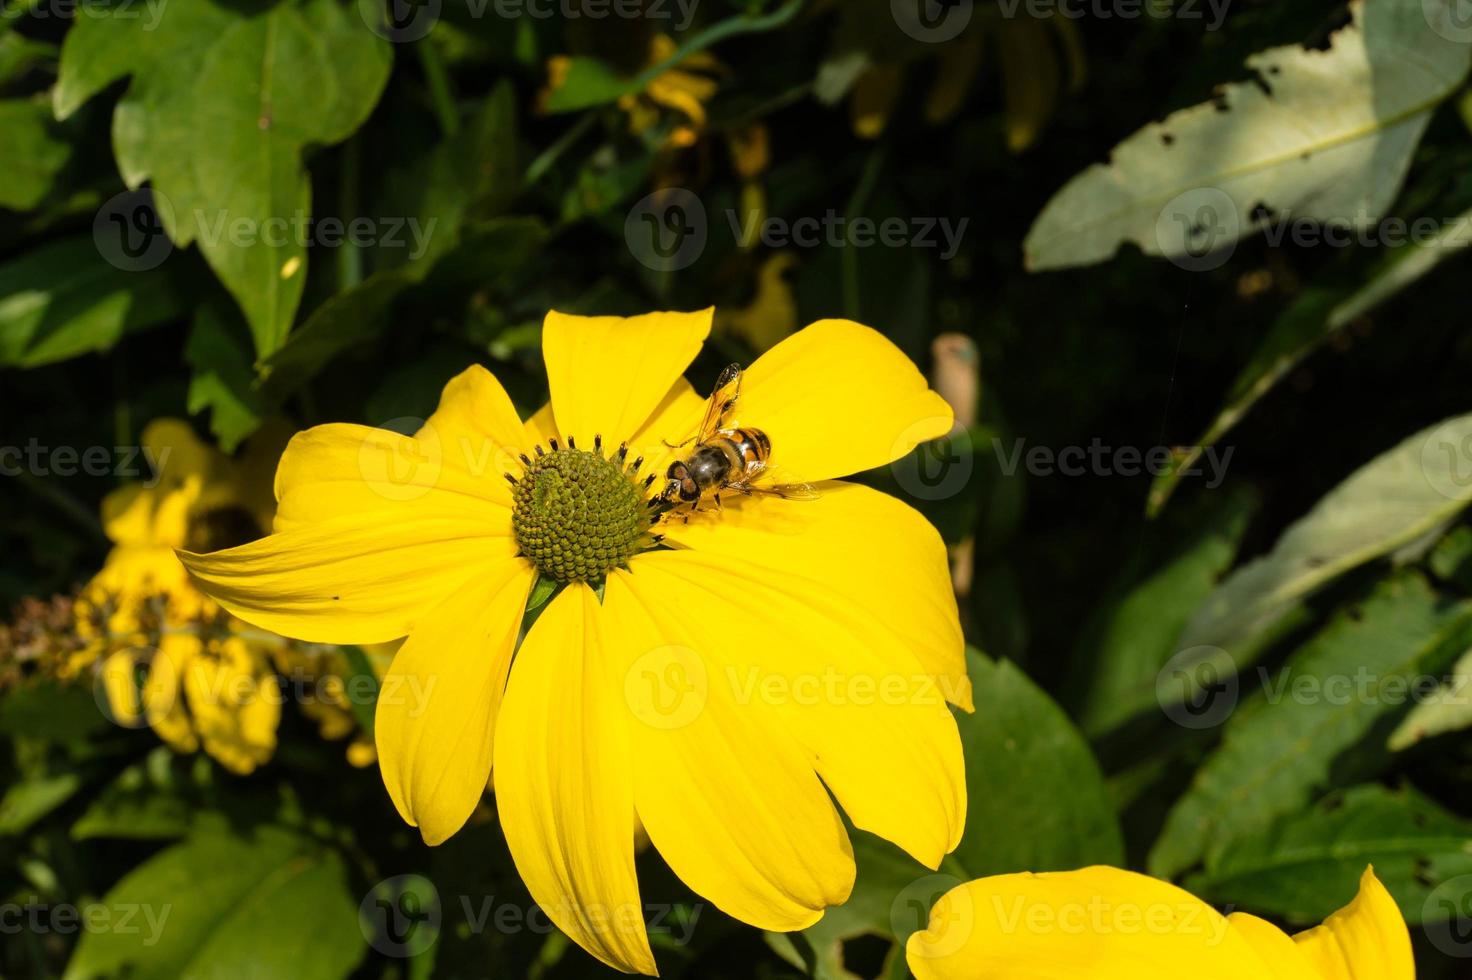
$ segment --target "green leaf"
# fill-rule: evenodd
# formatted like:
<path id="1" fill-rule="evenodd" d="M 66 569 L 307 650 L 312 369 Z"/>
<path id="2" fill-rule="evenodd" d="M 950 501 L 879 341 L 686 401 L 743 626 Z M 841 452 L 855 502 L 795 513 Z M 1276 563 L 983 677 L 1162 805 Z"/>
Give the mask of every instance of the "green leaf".
<path id="1" fill-rule="evenodd" d="M 553 595 L 557 590 L 560 584 L 554 579 L 539 575 L 526 602 L 525 612 L 530 613 L 542 607 Z"/>
<path id="2" fill-rule="evenodd" d="M 821 920 L 799 934 L 766 933 L 767 944 L 780 956 L 817 980 L 855 980 L 856 975 L 844 967 L 844 943 L 862 936 L 875 936 L 893 939 L 895 944 L 886 955 L 884 977 L 905 977 L 903 945 L 911 933 L 924 927 L 929 908 L 943 893 L 963 882 L 951 869 L 932 872 L 889 843 L 865 832 L 850 832 L 857 868 L 854 890 L 845 904 L 826 910 Z"/>
<path id="3" fill-rule="evenodd" d="M 1394 897 L 1411 925 L 1421 925 L 1430 894 L 1446 882 L 1472 874 L 1472 825 L 1411 789 L 1395 791 L 1371 784 L 1330 795 L 1309 811 L 1291 814 L 1268 829 L 1236 839 L 1211 867 L 1187 881 L 1188 890 L 1214 903 L 1234 906 L 1301 924 L 1316 924 L 1352 900 L 1359 879 L 1369 864 Z"/>
<path id="4" fill-rule="evenodd" d="M 534 257 L 537 246 L 547 234 L 544 226 L 537 219 L 510 217 L 492 220 L 466 234 L 464 240 L 431 268 L 422 262 L 374 273 L 357 286 L 333 297 L 316 310 L 282 348 L 265 360 L 262 369 L 263 387 L 269 398 L 277 398 L 305 382 L 340 354 L 375 341 L 389 326 L 394 302 L 402 292 L 429 277 L 442 289 L 468 282 L 483 283 L 492 276 L 502 275 Z"/>
<path id="5" fill-rule="evenodd" d="M 13 32 L 7 33 L 0 29 L 0 85 L 6 85 L 21 78 L 41 61 L 56 59 L 60 50 L 54 45 L 32 39 Z"/>
<path id="6" fill-rule="evenodd" d="M 1124 241 L 1134 242 L 1148 255 L 1200 258 L 1282 217 L 1348 221 L 1357 227 L 1379 219 L 1398 194 L 1407 168 L 1434 109 L 1463 83 L 1472 53 L 1453 28 L 1455 0 L 1359 0 L 1350 5 L 1354 22 L 1334 34 L 1327 52 L 1290 44 L 1260 52 L 1246 61 L 1255 78 L 1222 86 L 1214 99 L 1145 126 L 1115 148 L 1110 163 L 1095 165 L 1077 176 L 1047 203 L 1024 242 L 1028 268 L 1038 270 L 1091 264 L 1110 258 Z"/>
<path id="7" fill-rule="evenodd" d="M 360 647 L 349 645 L 341 648 L 349 669 L 348 675 L 343 679 L 352 713 L 363 733 L 370 738 L 374 736 L 375 714 L 380 688 L 379 677 L 367 655 Z M 364 698 L 363 693 L 371 695 Z"/>
<path id="8" fill-rule="evenodd" d="M 73 796 L 81 787 L 81 776 L 73 770 L 57 773 L 32 776 L 12 783 L 0 799 L 0 835 L 11 835 L 21 833 Z"/>
<path id="9" fill-rule="evenodd" d="M 1263 694 L 1237 709 L 1228 721 L 1222 742 L 1197 773 L 1189 790 L 1174 806 L 1149 858 L 1152 874 L 1173 877 L 1228 845 L 1232 837 L 1259 832 L 1281 817 L 1307 805 L 1322 791 L 1374 773 L 1387 762 L 1382 740 L 1370 737 L 1377 727 L 1407 707 L 1413 686 L 1424 674 L 1436 672 L 1465 647 L 1465 635 L 1472 618 L 1472 603 L 1450 601 L 1434 592 L 1421 575 L 1408 571 L 1381 582 L 1368 598 L 1339 611 L 1324 629 L 1312 637 L 1276 675 L 1259 670 Z M 1229 687 L 1219 694 L 1230 708 L 1241 688 Z"/>
<path id="10" fill-rule="evenodd" d="M 1125 585 L 1118 587 L 1080 631 L 1081 641 L 1074 657 L 1074 669 L 1083 679 L 1078 721 L 1082 729 L 1093 737 L 1110 731 L 1142 712 L 1157 708 L 1157 679 L 1178 649 L 1177 642 L 1188 620 L 1233 561 L 1256 502 L 1252 494 L 1231 492 L 1212 496 L 1209 509 L 1181 523 L 1192 530 L 1162 529 L 1160 536 L 1172 542 L 1170 550 L 1151 549 L 1141 568 L 1132 568 Z"/>
<path id="11" fill-rule="evenodd" d="M 811 969 L 814 977 L 851 978 L 843 966 L 843 943 L 866 934 L 895 939 L 888 961 L 893 976 L 904 977 L 902 947 L 911 932 L 924 927 L 928 910 L 939 895 L 971 878 L 1024 871 L 1064 870 L 1095 864 L 1123 865 L 1125 858 L 1121 830 L 1098 765 L 1088 745 L 1064 712 L 1017 667 L 968 649 L 968 668 L 973 687 L 974 713 L 956 715 L 967 764 L 967 821 L 962 841 L 937 872 L 925 868 L 886 842 L 866 833 L 851 833 L 859 871 L 851 899 L 805 931 L 807 951 L 783 937 L 769 934 L 769 944 L 793 964 Z"/>
<path id="12" fill-rule="evenodd" d="M 338 853 L 315 840 L 279 827 L 261 826 L 245 837 L 212 827 L 161 852 L 130 872 L 99 903 L 108 909 L 136 908 L 135 929 L 86 930 L 63 976 L 68 980 L 125 975 L 135 980 L 195 980 L 248 976 L 287 976 L 309 980 L 345 977 L 363 955 L 364 944 L 357 920 L 357 902 L 349 891 L 345 866 Z"/>
<path id="13" fill-rule="evenodd" d="M 60 240 L 34 249 L 0 266 L 0 366 L 33 367 L 60 361 L 86 353 L 109 350 L 126 333 L 154 327 L 182 315 L 181 305 L 166 275 L 159 271 L 127 272 L 108 263 L 99 252 L 90 235 Z"/>
<path id="14" fill-rule="evenodd" d="M 1387 744 L 1391 751 L 1402 751 L 1426 739 L 1449 733 L 1472 728 L 1472 650 L 1468 650 L 1459 660 L 1452 669 L 1448 678 L 1424 700 L 1420 700 L 1389 737 Z"/>
<path id="15" fill-rule="evenodd" d="M 127 767 L 92 799 L 87 808 L 71 827 L 71 836 L 78 840 L 97 838 L 142 839 L 166 839 L 180 837 L 187 833 L 198 817 L 193 803 L 179 792 L 178 778 L 171 766 L 173 753 L 161 745 L 153 751 L 145 761 Z"/>
<path id="16" fill-rule="evenodd" d="M 1286 530 L 1270 553 L 1241 567 L 1207 597 L 1190 620 L 1178 644 L 1181 650 L 1201 650 L 1201 662 L 1227 673 L 1251 664 L 1274 628 L 1309 595 L 1347 571 L 1389 553 L 1440 528 L 1472 501 L 1472 481 L 1463 470 L 1464 439 L 1472 446 L 1472 415 L 1456 417 L 1417 433 L 1359 469 L 1320 500 L 1308 514 Z M 1194 692 L 1182 690 L 1183 701 Z"/>
<path id="17" fill-rule="evenodd" d="M 72 147 L 60 134 L 47 103 L 34 100 L 0 100 L 0 131 L 6 135 L 0 142 L 0 172 L 6 175 L 0 183 L 0 207 L 19 211 L 35 208 L 48 196 L 58 175 L 71 159 Z"/>
<path id="18" fill-rule="evenodd" d="M 352 7 L 329 0 L 286 0 L 282 2 L 202 0 L 178 7 L 152 25 L 124 4 L 78 19 L 66 37 L 54 102 L 57 117 L 64 120 L 103 88 L 128 75 L 133 81 L 114 112 L 114 148 L 125 183 L 134 188 L 151 179 L 165 228 L 180 247 L 197 240 L 205 257 L 242 308 L 261 356 L 276 350 L 290 330 L 306 276 L 305 224 L 311 213 L 311 185 L 301 157 L 306 145 L 332 145 L 350 136 L 368 116 L 388 78 L 391 47 L 369 29 Z"/>
<path id="19" fill-rule="evenodd" d="M 193 372 L 189 385 L 187 406 L 190 413 L 210 412 L 210 428 L 224 452 L 233 452 L 239 443 L 258 428 L 267 410 L 254 388 L 253 357 L 248 347 L 249 337 L 237 324 L 239 318 L 210 304 L 204 304 L 197 311 L 183 354 Z"/>
<path id="20" fill-rule="evenodd" d="M 958 716 L 967 765 L 968 802 L 966 832 L 954 856 L 972 877 L 1016 872 L 1072 869 L 1090 864 L 1123 864 L 1124 856 L 1120 827 L 1093 751 L 1065 713 L 1015 665 L 968 651 L 968 664 L 976 711 Z"/>

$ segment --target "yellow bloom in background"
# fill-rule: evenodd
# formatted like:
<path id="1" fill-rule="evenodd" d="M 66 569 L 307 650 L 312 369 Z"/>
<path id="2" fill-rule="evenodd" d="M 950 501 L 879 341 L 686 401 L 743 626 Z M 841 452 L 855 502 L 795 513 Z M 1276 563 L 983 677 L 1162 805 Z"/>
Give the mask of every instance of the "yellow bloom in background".
<path id="1" fill-rule="evenodd" d="M 372 643 L 408 636 L 384 678 L 375 726 L 382 774 L 397 809 L 433 845 L 456 833 L 475 809 L 493 772 L 498 812 L 513 858 L 533 897 L 557 925 L 597 958 L 620 969 L 654 973 L 633 861 L 638 828 L 692 889 L 740 921 L 775 931 L 805 928 L 850 894 L 855 864 L 835 799 L 857 826 L 889 839 L 932 868 L 958 843 L 966 808 L 960 739 L 946 700 L 970 708 L 959 623 L 940 535 L 913 509 L 886 495 L 836 478 L 889 463 L 952 427 L 952 411 L 901 352 L 876 331 L 848 321 L 819 321 L 782 341 L 746 369 L 734 420 L 767 433 L 774 463 L 818 487 L 817 500 L 732 493 L 693 516 L 651 505 L 668 463 L 698 428 L 707 403 L 681 376 L 711 330 L 712 310 L 623 318 L 547 315 L 542 336 L 552 402 L 523 423 L 498 381 L 474 366 L 447 384 L 436 412 L 413 437 L 358 425 L 321 425 L 294 438 L 278 468 L 275 534 L 218 554 L 181 556 L 209 593 L 233 613 L 264 628 L 315 642 Z M 537 577 L 560 585 L 519 643 L 523 614 Z"/>
<path id="2" fill-rule="evenodd" d="M 798 263 L 795 255 L 783 251 L 767 256 L 757 271 L 755 292 L 749 305 L 722 310 L 717 314 L 715 325 L 716 333 L 738 336 L 758 352 L 768 349 L 798 328 L 798 307 L 789 276 Z"/>
<path id="3" fill-rule="evenodd" d="M 687 55 L 673 66 L 659 73 L 639 91 L 621 96 L 617 103 L 627 116 L 629 131 L 638 136 L 651 130 L 664 119 L 673 117 L 676 121 L 664 139 L 663 145 L 668 148 L 684 148 L 695 144 L 707 122 L 705 106 L 720 88 L 716 76 L 725 68 L 711 53 L 700 51 Z M 568 56 L 558 55 L 547 60 L 547 82 L 540 97 L 542 103 L 566 84 L 572 62 Z M 643 69 L 650 69 L 667 61 L 677 52 L 679 46 L 667 34 L 650 35 Z"/>
<path id="4" fill-rule="evenodd" d="M 674 66 L 658 74 L 641 92 L 622 96 L 618 104 L 628 114 L 631 132 L 642 133 L 658 121 L 662 110 L 674 113 L 683 120 L 672 129 L 666 141 L 667 146 L 681 148 L 693 145 L 706 125 L 705 104 L 712 100 L 720 85 L 714 76 L 723 70 L 721 63 L 710 53 L 701 51 L 686 56 Z M 677 50 L 676 42 L 666 34 L 654 34 L 650 39 L 645 68 L 651 68 L 672 58 Z"/>
<path id="5" fill-rule="evenodd" d="M 1076 980 L 1181 980 L 1414 980 L 1414 961 L 1407 927 L 1395 902 L 1370 868 L 1363 874 L 1357 898 L 1318 927 L 1291 937 L 1263 920 L 1241 912 L 1225 916 L 1178 887 L 1141 875 L 1104 866 L 1074 872 L 999 876 L 972 881 L 945 894 L 933 907 L 927 929 L 911 936 L 907 948 L 908 963 L 917 980 Z"/>
<path id="6" fill-rule="evenodd" d="M 147 724 L 169 747 L 183 754 L 202 749 L 233 773 L 248 774 L 274 755 L 283 699 L 276 662 L 290 655 L 286 639 L 249 630 L 200 591 L 176 555 L 176 549 L 222 547 L 259 538 L 270 526 L 274 509 L 269 476 L 283 440 L 271 429 L 249 446 L 241 460 L 235 462 L 199 440 L 185 422 L 162 418 L 145 427 L 140 449 L 157 471 L 151 481 L 128 485 L 107 496 L 102 507 L 104 529 L 113 544 L 102 568 L 81 591 L 75 609 L 75 628 L 86 644 L 68 659 L 66 674 L 72 678 L 95 666 L 111 717 L 127 726 Z M 372 759 L 350 749 L 349 758 Z M 318 685 L 330 690 L 330 679 Z"/>

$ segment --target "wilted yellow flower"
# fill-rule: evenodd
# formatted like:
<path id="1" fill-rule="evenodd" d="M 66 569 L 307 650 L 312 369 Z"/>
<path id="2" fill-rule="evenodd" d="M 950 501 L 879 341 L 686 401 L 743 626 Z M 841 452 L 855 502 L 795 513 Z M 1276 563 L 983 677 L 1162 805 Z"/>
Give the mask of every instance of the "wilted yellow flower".
<path id="1" fill-rule="evenodd" d="M 997 876 L 973 881 L 948 892 L 933 907 L 927 929 L 911 936 L 907 948 L 908 964 L 918 980 L 1061 980 L 1087 976 L 1091 980 L 1353 980 L 1414 980 L 1414 962 L 1407 927 L 1394 901 L 1369 868 L 1362 877 L 1358 897 L 1318 927 L 1291 937 L 1263 920 L 1241 912 L 1225 916 L 1178 887 L 1141 875 L 1104 866 L 1075 872 Z"/>
<path id="2" fill-rule="evenodd" d="M 641 92 L 622 96 L 618 104 L 629 115 L 630 129 L 636 133 L 642 133 L 658 121 L 661 110 L 672 111 L 685 120 L 674 127 L 667 138 L 667 146 L 686 147 L 694 144 L 706 123 L 705 105 L 717 92 L 719 84 L 713 76 L 723 70 L 721 63 L 710 53 L 702 51 L 688 55 L 672 67 L 658 74 Z M 654 34 L 651 39 L 645 68 L 651 68 L 666 61 L 676 53 L 677 45 L 668 35 Z"/>
<path id="3" fill-rule="evenodd" d="M 433 845 L 453 835 L 473 813 L 493 772 L 499 818 L 518 869 L 547 915 L 592 955 L 621 969 L 654 973 L 633 861 L 638 826 L 684 882 L 730 915 L 763 929 L 801 930 L 849 895 L 855 863 L 834 799 L 857 826 L 888 838 L 932 868 L 958 843 L 966 807 L 960 739 L 946 699 L 970 709 L 961 634 L 941 537 L 920 515 L 897 499 L 835 478 L 889 463 L 951 427 L 952 411 L 885 337 L 851 321 L 821 321 L 787 338 L 747 368 L 733 420 L 768 434 L 773 462 L 818 486 L 817 500 L 727 493 L 722 509 L 669 513 L 654 499 L 665 466 L 697 430 L 708 403 L 680 376 L 709 334 L 713 311 L 620 318 L 547 315 L 542 338 L 552 402 L 523 423 L 499 382 L 476 366 L 449 382 L 436 412 L 413 437 L 357 425 L 322 425 L 295 437 L 278 467 L 275 534 L 218 554 L 181 556 L 211 595 L 243 620 L 312 642 L 371 643 L 408 635 L 383 680 L 375 726 L 383 779 L 398 810 Z M 538 578 L 559 587 L 517 645 L 525 607 Z"/>
<path id="4" fill-rule="evenodd" d="M 687 55 L 673 66 L 659 73 L 639 91 L 621 96 L 617 102 L 628 118 L 629 130 L 637 136 L 649 131 L 670 113 L 678 120 L 664 139 L 664 145 L 671 148 L 682 148 L 694 145 L 706 123 L 705 105 L 717 92 L 719 85 L 714 76 L 725 69 L 711 53 L 702 51 Z M 547 83 L 541 94 L 542 103 L 566 84 L 572 63 L 570 57 L 559 55 L 547 59 Z M 669 35 L 655 34 L 650 37 L 643 69 L 651 69 L 671 58 L 679 48 Z"/>

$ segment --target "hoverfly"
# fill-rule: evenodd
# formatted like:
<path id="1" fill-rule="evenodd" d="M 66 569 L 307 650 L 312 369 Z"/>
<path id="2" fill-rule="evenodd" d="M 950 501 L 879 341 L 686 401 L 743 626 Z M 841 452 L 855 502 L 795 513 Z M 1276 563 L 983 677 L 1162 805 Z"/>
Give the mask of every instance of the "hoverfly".
<path id="1" fill-rule="evenodd" d="M 747 494 L 767 494 L 796 500 L 817 498 L 818 492 L 809 484 L 789 480 L 769 463 L 772 449 L 770 438 L 758 428 L 728 426 L 740 393 L 742 367 L 733 363 L 721 372 L 708 402 L 702 422 L 692 438 L 669 448 L 676 448 L 695 443 L 689 455 L 671 462 L 666 472 L 666 486 L 657 499 L 666 504 L 691 504 L 697 508 L 702 500 L 712 498 L 719 505 L 722 491 L 732 491 Z"/>

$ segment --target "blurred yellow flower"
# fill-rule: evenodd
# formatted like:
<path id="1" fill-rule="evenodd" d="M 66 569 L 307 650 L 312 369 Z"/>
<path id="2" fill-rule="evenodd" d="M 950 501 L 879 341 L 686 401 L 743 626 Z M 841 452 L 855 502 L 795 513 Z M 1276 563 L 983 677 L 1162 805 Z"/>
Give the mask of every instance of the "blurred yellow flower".
<path id="1" fill-rule="evenodd" d="M 864 139 L 876 139 L 884 132 L 903 94 L 905 85 L 920 62 L 933 61 L 933 70 L 922 108 L 923 119 L 930 125 L 944 124 L 961 110 L 987 57 L 994 54 L 1001 84 L 1006 143 L 1012 152 L 1022 152 L 1034 144 L 1067 93 L 1077 92 L 1085 82 L 1086 62 L 1080 32 L 1072 19 L 1060 16 L 1004 15 L 999 9 L 977 6 L 970 25 L 962 35 L 940 44 L 922 43 L 897 44 L 891 32 L 881 44 L 870 37 L 869 23 L 888 14 L 877 0 L 873 4 L 855 3 L 837 5 L 841 15 L 837 41 L 840 51 L 861 59 L 862 69 L 853 80 L 849 105 L 853 133 Z"/>
<path id="2" fill-rule="evenodd" d="M 552 402 L 523 423 L 500 383 L 474 366 L 447 384 L 436 412 L 413 437 L 357 425 L 322 425 L 295 437 L 279 464 L 275 534 L 229 551 L 181 556 L 209 593 L 234 614 L 267 629 L 315 642 L 374 643 L 408 635 L 384 678 L 375 723 L 382 775 L 398 811 L 433 845 L 446 840 L 471 817 L 493 772 L 500 823 L 531 895 L 558 926 L 597 958 L 620 969 L 654 973 L 634 864 L 637 827 L 691 888 L 740 921 L 775 931 L 805 928 L 850 894 L 853 854 L 834 800 L 857 826 L 886 837 L 932 868 L 959 841 L 966 805 L 959 735 L 946 701 L 970 708 L 960 628 L 941 537 L 918 513 L 888 495 L 835 478 L 889 463 L 951 428 L 952 412 L 915 367 L 880 333 L 848 321 L 824 320 L 788 337 L 746 369 L 738 420 L 767 432 L 777 461 L 821 488 L 816 500 L 732 494 L 721 509 L 661 519 L 649 486 L 698 427 L 707 403 L 681 376 L 709 334 L 713 311 L 622 318 L 547 315 L 542 336 Z M 558 587 L 517 646 L 528 598 L 538 579 Z"/>
<path id="3" fill-rule="evenodd" d="M 232 772 L 247 774 L 270 759 L 275 749 L 283 697 L 276 670 L 277 659 L 287 655 L 288 640 L 254 631 L 232 618 L 199 590 L 176 555 L 176 548 L 223 548 L 259 538 L 270 525 L 274 507 L 270 485 L 271 462 L 261 454 L 279 451 L 280 441 L 269 431 L 237 463 L 200 441 L 185 422 L 163 418 L 148 425 L 141 440 L 144 454 L 159 469 L 151 482 L 131 484 L 108 495 L 102 506 L 104 529 L 113 544 L 102 568 L 82 590 L 74 607 L 76 632 L 85 645 L 69 657 L 64 672 L 73 677 L 95 666 L 112 716 L 123 725 L 148 724 L 165 743 L 182 754 L 202 749 Z"/>
<path id="4" fill-rule="evenodd" d="M 1407 927 L 1395 902 L 1369 868 L 1363 875 L 1357 898 L 1318 927 L 1291 937 L 1267 922 L 1242 912 L 1225 916 L 1178 887 L 1141 875 L 1104 866 L 1074 872 L 999 876 L 972 881 L 947 893 L 933 906 L 928 927 L 909 938 L 907 960 L 917 980 L 1055 980 L 1086 976 L 1093 980 L 1337 980 L 1414 980 L 1414 961 Z"/>
<path id="5" fill-rule="evenodd" d="M 717 332 L 739 336 L 757 351 L 767 350 L 798 328 L 798 312 L 796 300 L 788 275 L 797 264 L 796 256 L 784 252 L 768 256 L 757 271 L 756 291 L 749 305 L 719 311 L 715 323 Z"/>
<path id="6" fill-rule="evenodd" d="M 663 139 L 663 147 L 682 148 L 694 145 L 706 123 L 705 105 L 717 92 L 719 84 L 715 76 L 725 69 L 712 54 L 702 51 L 687 55 L 673 66 L 659 73 L 639 91 L 621 96 L 617 103 L 627 116 L 629 131 L 638 136 L 651 131 L 664 119 L 673 118 L 673 125 Z M 572 60 L 566 55 L 556 55 L 547 60 L 547 83 L 541 94 L 542 103 L 567 83 Z M 662 64 L 675 55 L 678 47 L 669 35 L 655 34 L 650 37 L 643 66 L 646 70 Z"/>

